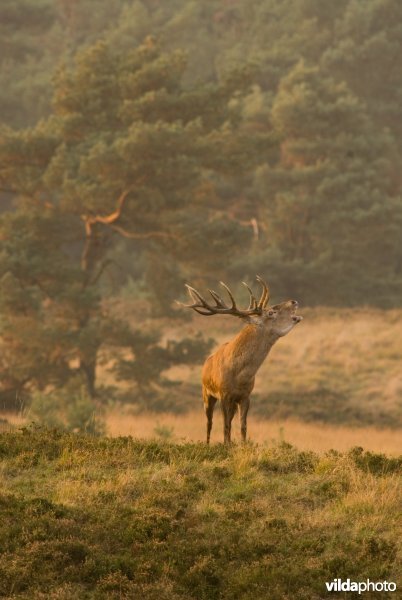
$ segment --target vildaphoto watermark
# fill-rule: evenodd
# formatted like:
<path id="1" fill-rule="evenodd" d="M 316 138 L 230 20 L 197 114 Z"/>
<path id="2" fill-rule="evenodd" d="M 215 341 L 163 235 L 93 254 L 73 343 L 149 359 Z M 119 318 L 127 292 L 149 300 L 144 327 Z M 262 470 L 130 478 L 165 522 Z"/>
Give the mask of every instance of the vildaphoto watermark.
<path id="1" fill-rule="evenodd" d="M 387 591 L 394 592 L 397 588 L 396 583 L 385 581 L 373 582 L 369 579 L 360 582 L 352 581 L 348 578 L 345 580 L 338 578 L 330 582 L 325 583 L 328 592 L 337 592 L 352 591 L 361 594 L 367 591 Z"/>

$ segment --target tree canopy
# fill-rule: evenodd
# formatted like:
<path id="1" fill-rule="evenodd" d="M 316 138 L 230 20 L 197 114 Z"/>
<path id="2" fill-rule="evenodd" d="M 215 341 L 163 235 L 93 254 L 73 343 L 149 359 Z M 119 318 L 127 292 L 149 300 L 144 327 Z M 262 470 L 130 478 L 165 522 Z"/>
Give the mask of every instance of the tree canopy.
<path id="1" fill-rule="evenodd" d="M 194 346 L 167 344 L 153 330 L 132 331 L 108 311 L 108 301 L 130 288 L 135 298 L 145 297 L 152 317 L 178 317 L 171 304 L 187 278 L 199 286 L 219 277 L 237 283 L 258 273 L 271 283 L 274 297 L 291 296 L 306 304 L 400 306 L 402 289 L 401 104 L 402 76 L 397 62 L 402 49 L 402 8 L 398 0 L 283 0 L 213 0 L 207 3 L 184 0 L 117 0 L 96 3 L 70 0 L 2 2 L 0 80 L 1 319 L 0 323 L 2 390 L 16 391 L 62 386 L 77 374 L 84 377 L 90 394 L 96 394 L 96 366 L 110 347 L 119 357 L 113 368 L 117 377 L 130 377 L 144 390 L 143 378 L 163 383 L 163 373 L 173 361 L 200 360 Z"/>
<path id="2" fill-rule="evenodd" d="M 169 343 L 164 349 L 157 345 L 161 335 L 127 330 L 126 326 L 110 316 L 104 307 L 101 280 L 105 271 L 116 269 L 111 253 L 120 238 L 133 242 L 136 253 L 149 252 L 148 271 L 157 272 L 156 262 L 164 263 L 167 257 L 184 267 L 199 265 L 199 250 L 210 258 L 212 253 L 228 254 L 237 245 L 233 229 L 205 253 L 205 238 L 223 235 L 226 226 L 223 217 L 219 216 L 205 189 L 214 190 L 213 199 L 218 201 L 225 180 L 240 176 L 255 165 L 262 147 L 271 143 L 268 135 L 251 136 L 242 130 L 238 107 L 230 102 L 235 95 L 239 99 L 248 87 L 248 72 L 234 74 L 222 83 L 203 85 L 186 90 L 180 85 L 186 61 L 182 52 L 162 52 L 152 38 L 147 38 L 144 43 L 128 52 L 116 51 L 110 43 L 98 42 L 78 55 L 74 66 L 61 68 L 56 79 L 52 115 L 31 128 L 19 130 L 3 129 L 0 146 L 0 175 L 4 192 L 14 195 L 15 209 L 4 213 L 0 223 L 3 248 L 0 258 L 0 274 L 2 278 L 2 315 L 1 336 L 4 347 L 4 387 L 11 390 L 64 384 L 77 372 L 84 377 L 91 395 L 95 394 L 96 368 L 101 348 L 108 345 L 128 348 L 135 360 L 124 358 L 114 368 L 120 377 L 130 376 L 143 390 L 144 384 L 159 381 L 159 374 L 175 362 L 188 362 L 201 356 L 205 343 L 189 346 L 189 342 Z M 161 311 L 170 313 L 172 296 L 181 293 L 152 280 Z"/>

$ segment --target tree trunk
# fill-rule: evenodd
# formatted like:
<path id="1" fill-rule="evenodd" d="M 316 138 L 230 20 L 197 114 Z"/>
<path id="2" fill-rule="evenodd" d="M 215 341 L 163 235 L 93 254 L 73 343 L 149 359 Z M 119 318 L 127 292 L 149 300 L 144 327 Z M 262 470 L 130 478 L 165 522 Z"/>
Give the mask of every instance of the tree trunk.
<path id="1" fill-rule="evenodd" d="M 80 371 L 84 373 L 86 380 L 87 389 L 89 394 L 91 398 L 94 398 L 96 394 L 95 382 L 96 376 L 96 359 L 90 360 L 80 360 Z"/>

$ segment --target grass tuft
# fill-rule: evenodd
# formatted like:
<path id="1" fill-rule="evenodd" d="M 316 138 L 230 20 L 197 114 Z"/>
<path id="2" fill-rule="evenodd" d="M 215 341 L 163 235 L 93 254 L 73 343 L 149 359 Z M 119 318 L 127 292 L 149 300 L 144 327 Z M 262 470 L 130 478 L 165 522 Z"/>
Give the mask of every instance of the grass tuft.
<path id="1" fill-rule="evenodd" d="M 123 438 L 104 438 L 33 428 L 0 434 L 0 555 L 0 596 L 11 599 L 122 599 L 137 598 L 165 600 L 294 599 L 317 600 L 329 597 L 324 583 L 338 577 L 359 580 L 397 581 L 400 576 L 401 532 L 400 507 L 401 490 L 400 458 L 390 458 L 357 448 L 348 453 L 330 452 L 322 456 L 299 450 L 284 441 L 269 447 L 252 444 L 225 446 Z"/>

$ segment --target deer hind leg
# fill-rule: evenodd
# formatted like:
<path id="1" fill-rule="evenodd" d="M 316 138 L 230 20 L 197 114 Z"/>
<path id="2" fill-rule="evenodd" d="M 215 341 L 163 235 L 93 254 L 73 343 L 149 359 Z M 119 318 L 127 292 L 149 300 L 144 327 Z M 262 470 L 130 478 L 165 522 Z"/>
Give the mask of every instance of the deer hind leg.
<path id="1" fill-rule="evenodd" d="M 228 445 L 231 441 L 231 425 L 235 412 L 236 414 L 237 406 L 236 402 L 229 399 L 221 400 L 221 405 L 223 417 L 224 427 L 224 443 Z"/>
<path id="2" fill-rule="evenodd" d="M 247 430 L 247 416 L 249 408 L 250 403 L 250 399 L 248 396 L 247 398 L 243 398 L 240 402 L 240 410 L 239 414 L 240 418 L 240 425 L 242 442 L 246 442 Z"/>
<path id="3" fill-rule="evenodd" d="M 213 414 L 217 399 L 213 396 L 204 391 L 203 394 L 204 406 L 205 412 L 207 419 L 207 444 L 211 443 L 210 442 L 210 436 L 212 427 L 213 419 Z"/>

